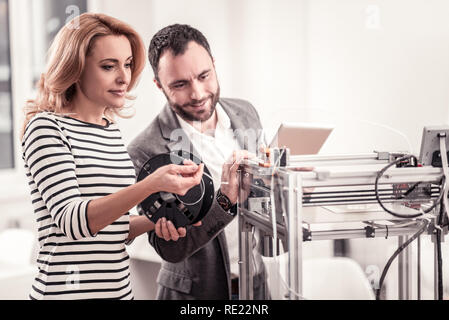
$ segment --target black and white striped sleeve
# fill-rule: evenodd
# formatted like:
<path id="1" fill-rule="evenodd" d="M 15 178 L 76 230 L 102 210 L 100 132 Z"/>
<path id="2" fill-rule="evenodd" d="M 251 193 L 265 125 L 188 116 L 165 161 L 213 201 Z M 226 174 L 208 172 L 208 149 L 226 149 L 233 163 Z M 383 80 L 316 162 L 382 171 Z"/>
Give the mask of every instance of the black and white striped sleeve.
<path id="1" fill-rule="evenodd" d="M 90 200 L 82 200 L 75 171 L 75 164 L 69 143 L 63 134 L 56 121 L 48 117 L 42 116 L 37 116 L 28 125 L 22 141 L 23 157 L 25 163 L 25 167 L 28 168 L 34 182 L 53 220 L 53 223 L 69 238 L 75 240 L 94 236 L 89 229 L 87 215 L 87 208 Z"/>

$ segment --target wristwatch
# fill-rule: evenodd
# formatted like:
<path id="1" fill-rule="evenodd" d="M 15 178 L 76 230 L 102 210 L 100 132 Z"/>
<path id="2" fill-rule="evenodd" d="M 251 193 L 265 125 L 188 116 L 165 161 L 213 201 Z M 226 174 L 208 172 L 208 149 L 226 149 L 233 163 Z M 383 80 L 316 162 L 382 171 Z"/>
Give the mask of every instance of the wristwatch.
<path id="1" fill-rule="evenodd" d="M 221 189 L 218 189 L 216 196 L 216 199 L 219 204 L 223 209 L 224 211 L 228 211 L 234 206 L 226 195 L 222 194 Z"/>

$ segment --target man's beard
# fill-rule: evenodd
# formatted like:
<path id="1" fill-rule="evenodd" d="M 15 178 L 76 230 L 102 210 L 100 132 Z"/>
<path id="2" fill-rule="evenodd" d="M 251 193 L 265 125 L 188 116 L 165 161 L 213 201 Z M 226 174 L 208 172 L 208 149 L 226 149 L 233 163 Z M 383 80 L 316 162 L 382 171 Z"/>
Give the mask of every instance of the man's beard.
<path id="1" fill-rule="evenodd" d="M 189 102 L 182 105 L 178 104 L 172 102 L 164 92 L 167 99 L 168 103 L 174 112 L 180 116 L 183 120 L 192 122 L 199 121 L 203 122 L 209 120 L 214 113 L 217 104 L 219 99 L 220 93 L 220 87 L 218 86 L 216 92 L 211 94 L 207 97 L 201 100 L 192 100 Z M 186 110 L 189 106 L 201 104 L 205 102 L 210 99 L 211 99 L 210 110 L 206 110 L 205 109 L 206 113 L 198 115 L 187 111 Z"/>

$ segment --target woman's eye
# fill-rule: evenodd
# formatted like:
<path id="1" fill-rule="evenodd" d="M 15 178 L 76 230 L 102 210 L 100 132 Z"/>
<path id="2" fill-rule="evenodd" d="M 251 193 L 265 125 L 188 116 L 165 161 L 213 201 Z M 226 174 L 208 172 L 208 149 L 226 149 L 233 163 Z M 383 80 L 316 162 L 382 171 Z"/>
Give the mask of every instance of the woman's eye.
<path id="1" fill-rule="evenodd" d="M 106 70 L 110 70 L 115 66 L 110 65 L 106 65 L 101 67 Z"/>
<path id="2" fill-rule="evenodd" d="M 132 63 L 128 63 L 126 64 L 125 65 L 126 68 L 131 68 L 132 67 Z"/>
<path id="3" fill-rule="evenodd" d="M 204 74 L 206 75 L 202 75 L 200 78 L 201 80 L 205 80 L 209 75 L 210 74 Z"/>

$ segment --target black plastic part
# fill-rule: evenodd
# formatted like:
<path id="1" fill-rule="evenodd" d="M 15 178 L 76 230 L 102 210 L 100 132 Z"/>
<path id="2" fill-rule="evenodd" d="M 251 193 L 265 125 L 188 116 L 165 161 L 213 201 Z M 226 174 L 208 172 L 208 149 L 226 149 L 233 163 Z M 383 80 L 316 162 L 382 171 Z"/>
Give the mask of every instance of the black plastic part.
<path id="1" fill-rule="evenodd" d="M 312 239 L 312 232 L 309 230 L 305 228 L 303 228 L 303 240 L 304 242 L 309 241 L 313 240 Z"/>
<path id="2" fill-rule="evenodd" d="M 409 158 L 402 160 L 404 161 L 399 161 L 396 165 L 397 168 L 406 167 L 416 167 L 418 164 L 416 160 L 417 159 L 413 157 L 409 157 Z M 396 157 L 398 156 L 394 157 L 394 161 L 398 160 L 401 157 Z"/>
<path id="3" fill-rule="evenodd" d="M 371 226 L 366 226 L 365 229 L 366 237 L 369 238 L 374 238 L 375 236 L 375 228 L 374 228 Z"/>
<path id="4" fill-rule="evenodd" d="M 285 148 L 280 150 L 282 157 L 281 155 L 280 162 L 280 167 L 286 167 L 288 163 L 288 155 L 287 148 L 286 150 Z"/>
<path id="5" fill-rule="evenodd" d="M 180 227 L 184 227 L 202 220 L 209 210 L 212 204 L 214 195 L 214 187 L 209 170 L 204 165 L 204 173 L 202 179 L 204 186 L 204 197 L 201 199 L 203 188 L 200 184 L 193 187 L 183 196 L 158 192 L 149 196 L 139 204 L 140 209 L 149 219 L 155 223 L 161 218 L 164 217 L 168 220 L 172 221 L 176 228 Z M 170 153 L 156 155 L 147 161 L 142 167 L 137 177 L 137 181 L 142 180 L 162 166 L 173 164 L 182 164 L 185 159 L 191 160 L 197 164 L 202 162 L 191 153 L 184 151 L 175 151 Z"/>
<path id="6" fill-rule="evenodd" d="M 442 163 L 441 154 L 439 150 L 435 151 L 434 151 L 432 155 L 432 160 L 431 165 L 434 167 L 442 167 Z M 447 154 L 448 160 L 449 158 L 449 152 L 448 150 Z"/>

